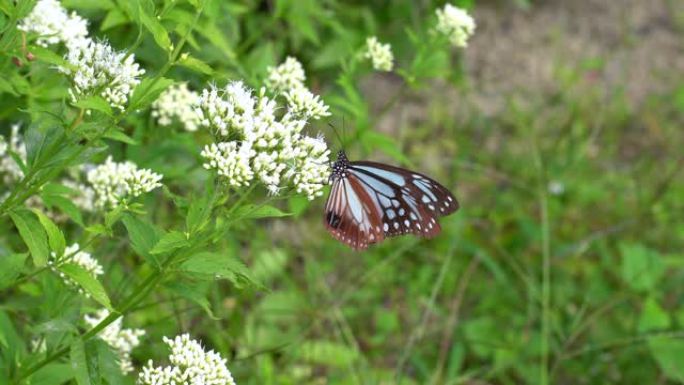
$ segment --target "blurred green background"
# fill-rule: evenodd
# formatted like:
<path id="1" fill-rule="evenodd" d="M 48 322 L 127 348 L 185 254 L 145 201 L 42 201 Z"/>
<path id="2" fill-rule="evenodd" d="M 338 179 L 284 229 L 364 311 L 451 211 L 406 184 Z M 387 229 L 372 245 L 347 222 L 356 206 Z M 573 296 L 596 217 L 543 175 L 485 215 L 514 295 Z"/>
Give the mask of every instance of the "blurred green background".
<path id="1" fill-rule="evenodd" d="M 672 384 L 684 382 L 684 176 L 684 7 L 681 0 L 456 1 L 472 11 L 478 27 L 467 48 L 434 58 L 439 64 L 415 67 L 416 42 L 406 38 L 406 29 L 425 30 L 424 20 L 444 1 L 402 1 L 282 0 L 272 1 L 210 2 L 197 33 L 188 40 L 192 54 L 211 66 L 211 76 L 176 67 L 168 77 L 188 82 L 195 89 L 241 77 L 257 87 L 267 70 L 289 54 L 298 57 L 306 67 L 309 85 L 333 107 L 332 123 L 346 135 L 349 158 L 378 160 L 410 167 L 431 176 L 452 190 L 461 203 L 460 212 L 442 219 L 443 233 L 434 239 L 393 238 L 362 252 L 353 252 L 328 235 L 323 224 L 323 198 L 311 204 L 296 198 L 282 205 L 296 216 L 236 225 L 222 247 L 244 260 L 263 288 L 238 288 L 228 283 L 181 282 L 198 295 L 189 299 L 160 294 L 127 318 L 126 323 L 147 329 L 146 341 L 132 353 L 138 367 L 149 357 L 163 358 L 161 337 L 188 332 L 229 359 L 228 366 L 239 384 L 537 384 L 545 361 L 550 384 Z M 197 166 L 197 146 L 191 134 L 154 126 L 148 114 L 132 116 L 125 128 L 142 146 L 112 143 L 112 151 L 162 173 L 175 194 L 197 192 L 207 173 Z M 392 45 L 399 68 L 412 68 L 417 81 L 409 87 L 399 75 L 366 71 L 361 77 L 342 77 L 340 67 L 373 33 Z M 90 20 L 92 34 L 110 39 L 114 47 L 125 48 L 135 41 L 138 29 L 102 2 L 71 0 L 62 2 Z M 108 272 L 105 282 L 114 299 L 140 263 L 122 242 L 98 246 Z M 151 72 L 163 66 L 165 58 L 149 35 L 135 51 L 136 59 Z M 147 200 L 150 217 L 163 228 L 174 228 L 173 205 L 161 202 L 160 194 Z M 164 26 L 177 25 L 178 33 L 191 13 L 180 7 L 164 16 Z M 0 108 L 0 117 L 8 122 L 25 101 L 8 96 Z M 311 129 L 324 133 L 334 151 L 340 145 L 325 121 Z M 57 301 L 43 315 L 80 311 Z M 171 294 L 180 282 L 170 281 L 165 284 Z M 43 82 L 61 82 L 47 76 Z"/>

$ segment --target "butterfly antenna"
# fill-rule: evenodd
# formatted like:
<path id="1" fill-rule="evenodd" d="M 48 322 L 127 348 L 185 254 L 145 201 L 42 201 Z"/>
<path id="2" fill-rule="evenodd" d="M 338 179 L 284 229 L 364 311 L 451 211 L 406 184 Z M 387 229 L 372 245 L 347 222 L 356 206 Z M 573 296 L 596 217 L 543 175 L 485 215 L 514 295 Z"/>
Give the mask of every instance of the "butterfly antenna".
<path id="1" fill-rule="evenodd" d="M 340 143 L 340 145 L 344 151 L 344 142 L 342 138 L 342 137 L 336 128 L 333 124 L 329 122 L 328 124 L 332 129 L 335 134 L 335 135 Z"/>

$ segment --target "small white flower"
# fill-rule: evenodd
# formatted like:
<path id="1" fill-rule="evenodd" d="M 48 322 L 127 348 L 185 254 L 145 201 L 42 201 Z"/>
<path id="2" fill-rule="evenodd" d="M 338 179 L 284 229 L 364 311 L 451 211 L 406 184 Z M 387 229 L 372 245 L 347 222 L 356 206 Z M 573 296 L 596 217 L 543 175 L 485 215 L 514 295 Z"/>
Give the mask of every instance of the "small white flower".
<path id="1" fill-rule="evenodd" d="M 45 46 L 61 42 L 68 43 L 85 38 L 88 34 L 87 27 L 87 21 L 79 16 L 73 11 L 70 15 L 61 5 L 57 0 L 39 0 L 35 5 L 30 14 L 19 22 L 18 29 L 24 32 L 37 34 L 39 37 L 36 43 L 41 46 Z"/>
<path id="2" fill-rule="evenodd" d="M 374 69 L 380 71 L 391 71 L 393 67 L 393 63 L 394 57 L 389 44 L 380 43 L 376 36 L 366 38 L 366 49 L 364 53 L 364 57 L 371 60 Z"/>
<path id="3" fill-rule="evenodd" d="M 325 142 L 322 137 L 314 138 L 308 136 L 301 139 L 298 143 L 298 154 L 294 165 L 287 174 L 293 181 L 297 192 L 306 195 L 309 200 L 322 195 L 323 188 L 327 182 L 330 171 L 328 162 L 330 152 Z"/>
<path id="4" fill-rule="evenodd" d="M 548 182 L 548 190 L 550 194 L 555 195 L 562 195 L 565 191 L 565 186 L 563 182 L 555 180 Z"/>
<path id="5" fill-rule="evenodd" d="M 285 61 L 276 67 L 267 67 L 268 76 L 265 82 L 267 88 L 276 93 L 302 87 L 306 78 L 302 64 L 295 57 L 287 57 Z"/>
<path id="6" fill-rule="evenodd" d="M 97 336 L 111 346 L 118 355 L 121 371 L 125 374 L 129 373 L 134 370 L 131 360 L 131 351 L 140 344 L 140 338 L 147 333 L 141 329 L 122 329 L 123 318 L 121 317 L 103 329 Z M 83 316 L 85 323 L 91 328 L 97 325 L 109 315 L 109 311 L 104 308 L 92 316 L 88 315 Z"/>
<path id="7" fill-rule="evenodd" d="M 174 385 L 178 384 L 197 385 L 236 385 L 226 365 L 226 360 L 212 350 L 207 352 L 198 341 L 190 339 L 189 334 L 183 334 L 172 339 L 164 337 L 163 341 L 170 347 L 171 353 L 168 358 L 171 366 L 153 366 L 151 359 L 138 375 L 138 384 L 145 385 Z"/>
<path id="8" fill-rule="evenodd" d="M 436 10 L 437 20 L 436 31 L 446 36 L 452 45 L 458 47 L 466 47 L 469 39 L 474 33 L 476 26 L 474 19 L 464 10 L 450 4 L 446 4 L 444 8 Z"/>
<path id="9" fill-rule="evenodd" d="M 206 146 L 200 154 L 205 159 L 204 168 L 216 170 L 218 174 L 226 179 L 228 185 L 236 187 L 248 185 L 254 175 L 250 165 L 250 160 L 254 153 L 249 142 L 240 144 L 234 141 L 228 142 L 213 143 Z"/>
<path id="10" fill-rule="evenodd" d="M 69 90 L 72 100 L 76 101 L 81 98 L 97 94 L 107 100 L 112 107 L 124 110 L 126 104 L 134 89 L 140 82 L 139 77 L 145 72 L 135 61 L 133 53 L 127 57 L 125 52 L 116 52 L 107 42 L 96 42 L 90 39 L 83 39 L 70 43 L 68 53 L 65 58 L 71 66 L 65 67 L 59 67 L 60 71 L 71 77 L 72 86 Z"/>
<path id="11" fill-rule="evenodd" d="M 115 207 L 123 200 L 139 196 L 161 186 L 162 175 L 155 173 L 148 169 L 139 169 L 134 163 L 129 161 L 123 162 L 114 162 L 110 155 L 104 163 L 89 170 L 86 177 L 88 182 L 92 187 L 97 197 L 95 201 L 95 205 L 100 208 L 109 207 Z"/>
<path id="12" fill-rule="evenodd" d="M 19 132 L 20 127 L 18 123 L 11 126 L 11 131 L 9 141 L 5 141 L 4 137 L 0 136 L 0 175 L 2 175 L 4 183 L 8 185 L 20 180 L 24 175 L 21 168 L 12 155 L 12 153 L 22 161 L 25 164 L 27 155 L 25 143 L 23 141 Z"/>
<path id="13" fill-rule="evenodd" d="M 287 101 L 289 111 L 297 116 L 303 117 L 307 119 L 312 119 L 317 120 L 323 117 L 330 116 L 331 114 L 328 110 L 328 106 L 322 101 L 318 95 L 314 95 L 311 91 L 303 87 L 291 89 L 285 92 L 284 95 Z"/>
<path id="14" fill-rule="evenodd" d="M 200 122 L 200 118 L 194 110 L 199 100 L 199 94 L 189 89 L 186 82 L 170 87 L 162 93 L 156 101 L 152 105 L 152 116 L 156 118 L 158 123 L 163 126 L 169 126 L 176 119 L 184 126 L 185 130 L 192 132 L 196 131 Z"/>

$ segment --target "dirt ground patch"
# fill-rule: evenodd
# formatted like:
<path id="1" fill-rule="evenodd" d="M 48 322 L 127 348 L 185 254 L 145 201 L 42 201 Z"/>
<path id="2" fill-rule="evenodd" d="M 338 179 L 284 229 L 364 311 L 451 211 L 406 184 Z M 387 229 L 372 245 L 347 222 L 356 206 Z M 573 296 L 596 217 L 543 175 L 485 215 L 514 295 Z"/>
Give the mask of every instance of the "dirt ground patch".
<path id="1" fill-rule="evenodd" d="M 523 98 L 551 94 L 562 86 L 559 82 L 561 71 L 574 71 L 588 77 L 609 96 L 618 93 L 624 93 L 629 103 L 636 106 L 642 103 L 648 95 L 664 92 L 680 85 L 684 71 L 684 0 L 553 0 L 536 2 L 528 10 L 506 3 L 486 2 L 478 4 L 474 13 L 478 30 L 464 53 L 470 86 L 466 92 L 458 92 L 446 86 L 439 90 L 456 105 L 453 111 L 463 113 L 465 108 L 473 112 L 490 116 L 500 113 L 511 96 Z M 409 98 L 398 104 L 395 113 L 389 113 L 378 126 L 378 130 L 389 131 L 400 122 L 405 124 L 424 115 L 425 98 Z M 397 78 L 378 76 L 367 81 L 363 88 L 371 100 L 381 106 L 384 99 L 396 89 Z M 430 94 L 435 96 L 435 89 L 430 89 Z"/>

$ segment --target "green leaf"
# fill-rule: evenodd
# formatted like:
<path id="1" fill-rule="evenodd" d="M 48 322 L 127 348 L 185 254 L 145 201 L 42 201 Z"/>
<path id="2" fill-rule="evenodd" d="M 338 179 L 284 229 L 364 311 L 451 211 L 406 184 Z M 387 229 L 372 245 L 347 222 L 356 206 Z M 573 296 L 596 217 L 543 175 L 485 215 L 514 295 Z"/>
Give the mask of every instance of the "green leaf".
<path id="1" fill-rule="evenodd" d="M 70 65 L 63 57 L 55 53 L 51 50 L 40 46 L 30 46 L 27 50 L 35 56 L 37 60 L 43 62 L 57 66 L 64 67 L 69 67 Z"/>
<path id="2" fill-rule="evenodd" d="M 66 243 L 63 232 L 57 227 L 55 223 L 38 209 L 33 209 L 34 214 L 37 216 L 47 235 L 50 248 L 56 255 L 59 259 L 64 253 Z"/>
<path id="3" fill-rule="evenodd" d="M 138 3 L 140 20 L 145 27 L 152 34 L 157 45 L 165 51 L 170 52 L 171 50 L 171 42 L 166 30 L 157 18 L 155 14 L 154 3 L 150 0 L 144 0 Z"/>
<path id="4" fill-rule="evenodd" d="M 112 310 L 112 306 L 109 298 L 102 284 L 86 270 L 77 264 L 71 263 L 66 263 L 58 267 L 59 270 L 78 284 L 96 301 L 108 309 Z"/>
<path id="5" fill-rule="evenodd" d="M 665 268 L 658 253 L 645 247 L 640 244 L 631 244 L 623 243 L 619 245 L 622 257 L 622 277 L 628 286 L 637 291 L 650 291 L 656 287 L 665 271 Z"/>
<path id="6" fill-rule="evenodd" d="M 107 229 L 111 229 L 122 217 L 124 213 L 125 208 L 122 206 L 117 206 L 110 211 L 106 212 L 104 216 L 104 224 Z"/>
<path id="7" fill-rule="evenodd" d="M 165 253 L 181 248 L 189 246 L 189 241 L 184 233 L 177 231 L 172 231 L 163 235 L 150 251 L 151 254 L 161 254 Z"/>
<path id="8" fill-rule="evenodd" d="M 72 372 L 70 364 L 55 363 L 51 363 L 40 369 L 30 377 L 30 383 L 34 385 L 40 385 L 44 384 L 59 385 L 68 381 L 74 377 L 74 372 Z"/>
<path id="9" fill-rule="evenodd" d="M 99 367 L 101 375 L 108 385 L 122 385 L 126 383 L 124 374 L 122 372 L 119 364 L 120 358 L 107 343 L 100 339 L 92 340 L 96 347 Z"/>
<path id="10" fill-rule="evenodd" d="M 358 357 L 357 352 L 346 345 L 330 341 L 317 340 L 315 341 L 306 341 L 301 344 L 296 351 L 295 355 L 304 360 L 313 363 L 333 366 L 342 368 L 351 365 Z"/>
<path id="11" fill-rule="evenodd" d="M 191 201 L 186 218 L 186 227 L 188 232 L 192 234 L 203 229 L 207 224 L 212 211 L 213 197 L 212 199 L 213 194 L 207 193 L 198 198 L 194 197 Z"/>
<path id="12" fill-rule="evenodd" d="M 361 141 L 366 149 L 370 150 L 373 149 L 378 149 L 401 163 L 410 165 L 411 163 L 410 159 L 405 156 L 398 143 L 391 137 L 385 134 L 373 131 L 364 131 Z"/>
<path id="13" fill-rule="evenodd" d="M 117 8 L 115 8 L 108 11 L 105 17 L 100 26 L 100 31 L 105 31 L 109 29 L 113 28 L 117 26 L 126 24 L 130 21 L 124 12 Z"/>
<path id="14" fill-rule="evenodd" d="M 230 215 L 232 219 L 245 219 L 256 218 L 279 217 L 283 217 L 293 215 L 290 213 L 286 213 L 275 207 L 268 205 L 264 205 L 248 204 L 238 208 Z"/>
<path id="15" fill-rule="evenodd" d="M 173 80 L 161 77 L 156 79 L 152 78 L 145 78 L 135 89 L 129 103 L 129 109 L 136 110 L 145 108 L 155 101 L 162 92 L 168 87 L 173 84 Z"/>
<path id="16" fill-rule="evenodd" d="M 9 213 L 11 218 L 28 248 L 34 262 L 37 267 L 42 267 L 46 265 L 48 260 L 49 252 L 47 236 L 43 228 L 40 223 L 30 211 L 24 209 L 20 209 Z"/>
<path id="17" fill-rule="evenodd" d="M 193 57 L 186 53 L 186 54 L 181 55 L 181 57 L 177 64 L 197 72 L 209 75 L 213 74 L 213 69 L 209 65 L 198 59 Z"/>
<path id="18" fill-rule="evenodd" d="M 24 269 L 25 261 L 28 255 L 27 253 L 22 253 L 20 254 L 12 254 L 0 257 L 0 289 L 4 288 L 13 283 L 15 280 Z"/>
<path id="19" fill-rule="evenodd" d="M 670 316 L 658 303 L 653 297 L 649 297 L 644 303 L 639 320 L 638 327 L 638 331 L 643 333 L 645 332 L 657 330 L 664 330 L 669 328 L 671 324 Z"/>
<path id="20" fill-rule="evenodd" d="M 98 95 L 94 95 L 75 101 L 73 105 L 80 108 L 88 110 L 94 110 L 102 112 L 109 116 L 113 116 L 113 112 L 111 107 L 109 103 L 102 97 Z"/>
<path id="21" fill-rule="evenodd" d="M 127 135 L 121 131 L 116 127 L 111 127 L 104 133 L 103 137 L 110 139 L 120 142 L 132 145 L 138 145 L 139 142 Z"/>
<path id="22" fill-rule="evenodd" d="M 128 232 L 131 245 L 135 252 L 143 257 L 154 266 L 160 266 L 157 260 L 150 252 L 155 245 L 159 242 L 160 236 L 160 232 L 155 226 L 148 222 L 140 219 L 129 214 L 125 214 L 122 218 L 122 221 Z"/>
<path id="23" fill-rule="evenodd" d="M 206 297 L 209 286 L 203 282 L 195 283 L 191 284 L 182 282 L 175 281 L 167 284 L 166 287 L 172 292 L 180 296 L 181 297 L 193 302 L 202 308 L 209 317 L 215 320 L 218 319 L 214 314 L 211 308 L 211 305 L 209 301 Z"/>
<path id="24" fill-rule="evenodd" d="M 101 380 L 99 370 L 99 366 L 98 357 L 95 344 L 91 341 L 84 342 L 81 338 L 77 338 L 70 344 L 70 359 L 71 369 L 78 385 L 97 385 L 101 384 Z"/>
<path id="25" fill-rule="evenodd" d="M 682 359 L 684 356 L 684 341 L 680 338 L 676 338 L 665 336 L 660 337 L 654 337 L 649 339 L 649 346 L 651 353 L 667 378 L 680 383 L 684 382 L 684 365 L 682 365 Z"/>
<path id="26" fill-rule="evenodd" d="M 213 278 L 225 279 L 229 280 L 238 287 L 242 287 L 245 282 L 253 285 L 258 285 L 256 279 L 253 278 L 250 272 L 243 262 L 238 259 L 230 257 L 224 254 L 209 252 L 195 254 L 181 265 L 180 269 L 187 272 L 205 275 L 207 275 Z"/>
<path id="27" fill-rule="evenodd" d="M 74 204 L 72 200 L 61 195 L 57 195 L 46 193 L 41 193 L 41 198 L 45 204 L 48 208 L 56 207 L 68 216 L 75 222 L 81 226 L 84 226 L 82 215 L 78 207 Z"/>

